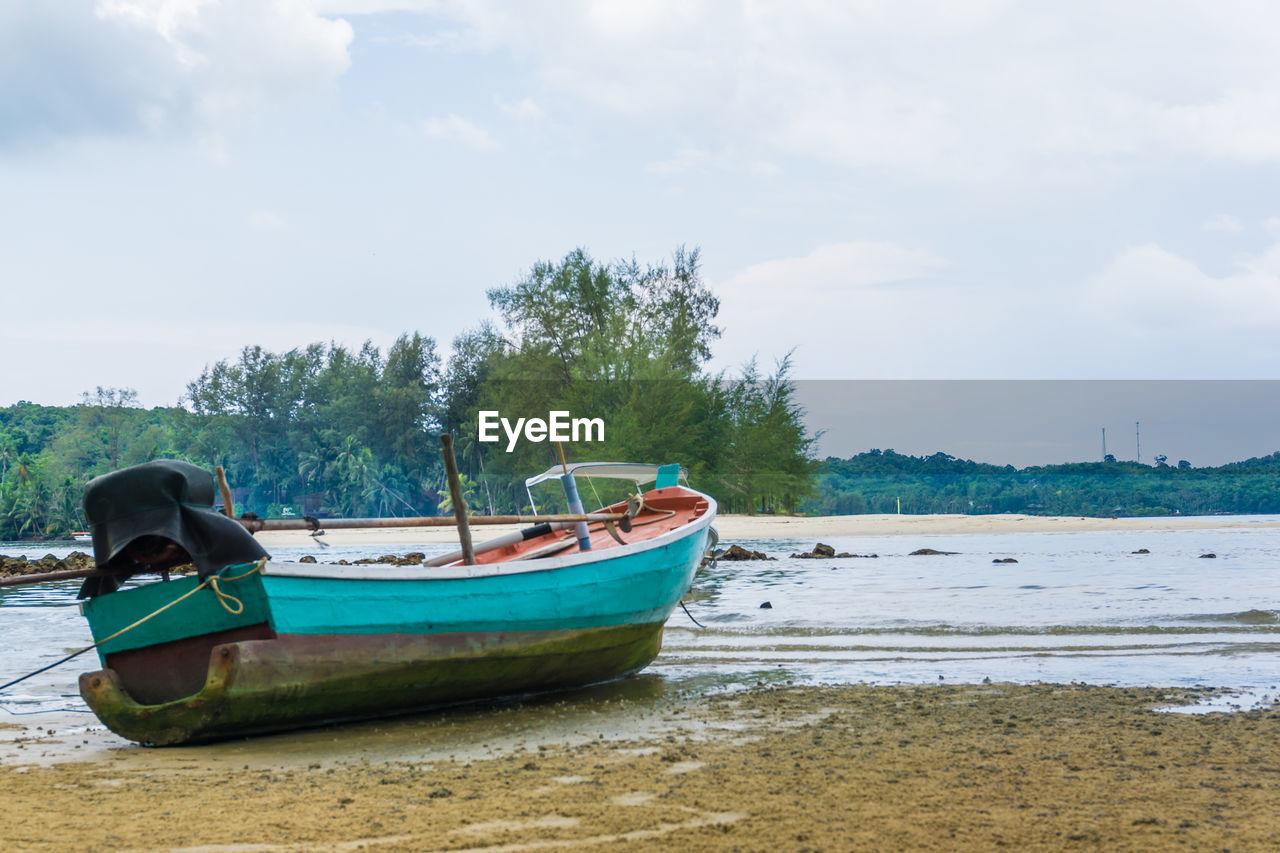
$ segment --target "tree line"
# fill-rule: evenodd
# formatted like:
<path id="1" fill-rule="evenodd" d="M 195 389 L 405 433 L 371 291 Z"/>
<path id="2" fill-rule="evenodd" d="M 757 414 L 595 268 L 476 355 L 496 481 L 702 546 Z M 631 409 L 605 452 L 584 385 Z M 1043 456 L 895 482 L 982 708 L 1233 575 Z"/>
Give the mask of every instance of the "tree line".
<path id="1" fill-rule="evenodd" d="M 1153 465 L 1116 460 L 1018 468 L 960 460 L 944 453 L 916 457 L 876 449 L 846 459 L 826 458 L 817 480 L 817 494 L 801 506 L 804 511 L 816 514 L 896 513 L 921 514 L 948 513 L 974 514 L 1019 513 L 1038 515 L 1114 516 L 1145 516 L 1280 513 L 1280 452 L 1216 467 L 1194 467 L 1184 459 L 1171 466 L 1163 456 Z"/>
<path id="2" fill-rule="evenodd" d="M 557 262 L 537 262 L 520 281 L 487 292 L 495 315 L 454 338 L 446 360 L 432 337 L 407 332 L 386 349 L 317 343 L 278 354 L 254 345 L 201 371 L 176 406 L 142 409 L 131 389 L 95 388 L 75 407 L 54 407 L 22 402 L 0 410 L 0 540 L 52 538 L 84 527 L 79 501 L 87 479 L 129 465 L 166 456 L 226 470 L 238 510 L 261 515 L 415 516 L 449 511 L 437 435 L 453 433 L 470 508 L 481 513 L 516 512 L 529 507 L 522 479 L 554 464 L 559 456 L 551 443 L 522 441 L 514 450 L 479 440 L 478 412 L 490 409 L 511 417 L 545 417 L 553 409 L 605 421 L 604 442 L 565 444 L 570 460 L 678 462 L 689 468 L 692 484 L 718 498 L 725 511 L 793 511 L 812 494 L 817 465 L 789 377 L 789 358 L 765 374 L 752 362 L 734 376 L 708 371 L 720 303 L 701 278 L 698 251 L 681 248 L 660 264 L 641 265 L 633 259 L 601 263 L 579 248 Z M 552 491 L 537 497 L 539 508 L 561 506 L 562 497 Z"/>

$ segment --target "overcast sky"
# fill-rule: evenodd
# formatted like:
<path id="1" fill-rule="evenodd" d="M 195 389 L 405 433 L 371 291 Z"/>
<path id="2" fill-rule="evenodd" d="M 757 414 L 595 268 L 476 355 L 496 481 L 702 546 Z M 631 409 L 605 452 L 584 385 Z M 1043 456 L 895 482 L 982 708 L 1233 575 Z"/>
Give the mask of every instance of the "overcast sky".
<path id="1" fill-rule="evenodd" d="M 584 246 L 596 257 L 659 261 L 678 245 L 701 246 L 706 278 L 723 302 L 716 366 L 732 369 L 756 353 L 765 367 L 794 347 L 795 376 L 804 379 L 1280 379 L 1280 6 L 1267 2 L 695 2 L 381 2 L 377 0 L 8 0 L 0 5 L 0 274 L 7 359 L 0 373 L 0 402 L 70 403 L 95 385 L 136 388 L 144 405 L 173 404 L 204 366 L 257 342 L 277 352 L 316 341 L 387 344 L 407 330 L 448 341 L 489 314 L 484 289 L 514 282 L 535 262 Z"/>

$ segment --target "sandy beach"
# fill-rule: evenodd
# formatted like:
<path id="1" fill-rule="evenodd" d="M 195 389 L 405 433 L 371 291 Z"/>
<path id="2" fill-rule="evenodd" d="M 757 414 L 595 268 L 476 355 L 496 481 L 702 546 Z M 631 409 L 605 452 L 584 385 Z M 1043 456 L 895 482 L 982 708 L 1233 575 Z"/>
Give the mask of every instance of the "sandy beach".
<path id="1" fill-rule="evenodd" d="M 0 829 L 5 849 L 40 851 L 184 851 L 191 853 L 326 851 L 757 850 L 761 851 L 1216 850 L 1280 850 L 1279 762 L 1280 708 L 1189 715 L 1162 710 L 1221 692 L 1208 689 L 1102 687 L 1082 684 L 953 684 L 949 680 L 922 686 L 790 686 L 776 682 L 730 692 L 690 690 L 651 671 L 621 682 L 541 697 L 193 747 L 150 749 L 130 744 L 95 725 L 92 716 L 64 711 L 30 718 L 0 718 L 0 782 L 6 794 Z M 902 535 L 1279 527 L 1280 519 L 1199 518 L 1141 519 L 894 515 L 815 518 L 728 516 L 717 519 L 722 541 Z M 403 554 L 414 544 L 454 542 L 451 528 L 326 532 L 326 541 Z M 259 534 L 266 547 L 307 547 L 306 533 Z M 504 532 L 490 527 L 477 540 Z"/>
<path id="2" fill-rule="evenodd" d="M 993 515 L 856 515 L 819 517 L 719 515 L 714 523 L 723 543 L 740 539 L 799 538 L 850 536 L 1027 533 L 1083 531 L 1143 531 L 1189 529 L 1280 528 L 1280 516 L 1243 519 L 1235 516 L 1138 518 L 1056 517 L 1009 514 Z M 452 527 L 394 528 L 324 531 L 323 542 L 344 545 L 385 544 L 389 547 L 419 543 L 453 543 L 458 540 Z M 314 541 L 309 533 L 297 531 L 257 533 L 256 538 L 266 547 L 305 547 Z M 472 538 L 479 541 L 516 530 L 519 526 L 475 525 Z"/>
<path id="3" fill-rule="evenodd" d="M 9 757 L 0 768 L 5 797 L 0 826 L 6 849 L 267 853 L 297 851 L 759 850 L 1275 850 L 1280 844 L 1276 711 L 1202 715 L 1160 713 L 1152 709 L 1196 697 L 1176 690 L 993 685 L 763 689 L 687 700 L 677 696 L 638 702 L 621 694 L 569 694 L 528 705 L 496 706 L 193 748 L 114 747 L 88 761 L 22 764 Z M 643 715 L 608 713 L 610 708 L 643 708 Z"/>

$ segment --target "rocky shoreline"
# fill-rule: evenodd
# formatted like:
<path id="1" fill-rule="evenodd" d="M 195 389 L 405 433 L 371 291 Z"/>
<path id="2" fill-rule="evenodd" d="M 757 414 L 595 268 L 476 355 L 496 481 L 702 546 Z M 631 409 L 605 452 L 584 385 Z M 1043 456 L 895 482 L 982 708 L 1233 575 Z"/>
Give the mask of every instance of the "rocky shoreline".
<path id="1" fill-rule="evenodd" d="M 94 567 L 95 563 L 92 555 L 79 551 L 74 551 L 65 557 L 60 558 L 50 553 L 40 558 L 30 559 L 24 556 L 12 556 L 0 554 L 0 577 L 8 577 L 39 574 L 57 571 L 89 569 Z"/>
<path id="2" fill-rule="evenodd" d="M 60 558 L 51 553 L 39 558 L 33 559 L 21 555 L 15 556 L 0 554 L 0 577 L 11 577 L 42 574 L 61 571 L 90 569 L 96 567 L 93 555 L 78 551 L 74 551 L 65 557 Z M 342 559 L 332 562 L 336 565 L 353 565 L 382 564 L 400 566 L 421 565 L 425 559 L 424 552 L 413 552 L 403 555 L 389 554 L 374 558 L 364 558 L 351 561 Z M 195 566 L 183 565 L 170 570 L 175 574 L 193 573 Z M 303 556 L 298 561 L 304 563 L 317 563 L 315 556 Z"/>

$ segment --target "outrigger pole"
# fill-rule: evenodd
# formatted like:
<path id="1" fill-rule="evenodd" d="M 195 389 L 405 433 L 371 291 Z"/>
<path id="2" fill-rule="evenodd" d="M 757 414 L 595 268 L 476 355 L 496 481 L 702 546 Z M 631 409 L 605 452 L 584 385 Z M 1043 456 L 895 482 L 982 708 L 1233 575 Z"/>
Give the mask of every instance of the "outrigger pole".
<path id="1" fill-rule="evenodd" d="M 368 518 L 341 518 L 319 519 L 308 517 L 299 518 L 257 519 L 240 518 L 236 520 L 250 532 L 299 530 L 306 531 L 375 528 L 425 527 L 451 527 L 459 524 L 455 518 L 441 516 L 437 517 Z M 466 520 L 468 525 L 523 525 L 543 523 L 587 523 L 609 521 L 620 522 L 627 518 L 627 513 L 596 512 L 577 514 L 505 515 L 495 516 L 469 516 Z"/>
<path id="2" fill-rule="evenodd" d="M 591 522 L 619 522 L 624 532 L 629 529 L 633 513 L 613 513 L 605 512 L 583 513 L 483 516 L 468 517 L 452 450 L 451 436 L 446 434 L 441 436 L 452 501 L 455 511 L 455 517 L 355 518 L 320 519 L 312 517 L 271 519 L 241 518 L 234 519 L 251 533 L 266 531 L 306 531 L 419 527 L 458 527 L 462 548 L 461 554 L 448 555 L 449 563 L 461 557 L 467 565 L 474 564 L 476 551 L 471 542 L 469 525 L 548 525 L 556 529 L 580 525 L 579 534 Z M 21 586 L 47 582 L 105 576 L 126 577 L 135 572 L 100 568 L 86 568 L 0 578 L 0 587 Z M 530 530 L 523 530 L 483 543 L 479 550 L 483 552 L 530 538 Z M 224 512 L 230 513 L 231 497 L 224 471 L 218 465 L 216 478 L 224 500 Z M 547 531 L 539 528 L 539 534 Z"/>
<path id="3" fill-rule="evenodd" d="M 296 530 L 304 531 L 375 528 L 418 527 L 451 527 L 457 524 L 456 519 L 445 517 L 411 517 L 407 518 L 345 518 L 320 520 L 307 518 L 273 519 L 235 519 L 250 532 Z M 586 513 L 574 514 L 480 516 L 468 518 L 468 524 L 493 525 L 567 525 L 579 522 L 619 522 L 624 529 L 630 518 L 626 513 Z M 0 578 L 0 587 L 19 586 L 38 583 L 101 576 L 127 576 L 131 572 L 96 568 L 86 568 Z M 521 541 L 521 533 L 515 533 L 513 541 Z M 482 546 L 481 551 L 490 549 Z"/>

